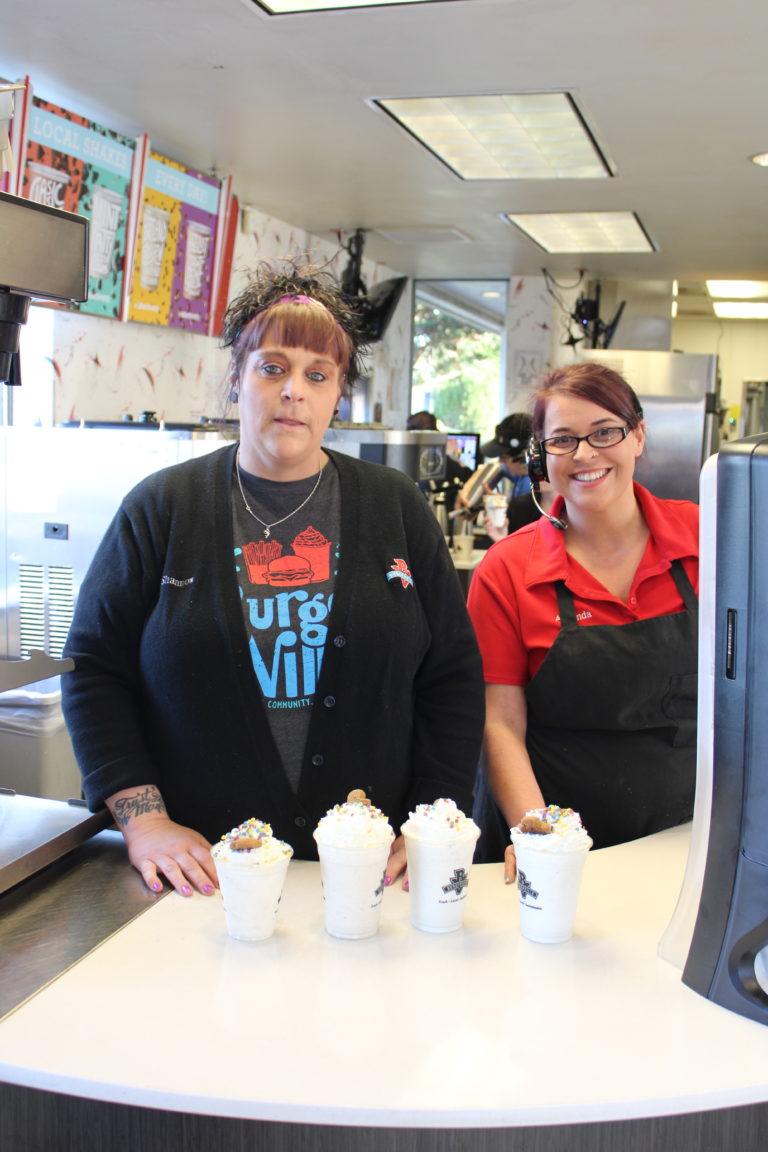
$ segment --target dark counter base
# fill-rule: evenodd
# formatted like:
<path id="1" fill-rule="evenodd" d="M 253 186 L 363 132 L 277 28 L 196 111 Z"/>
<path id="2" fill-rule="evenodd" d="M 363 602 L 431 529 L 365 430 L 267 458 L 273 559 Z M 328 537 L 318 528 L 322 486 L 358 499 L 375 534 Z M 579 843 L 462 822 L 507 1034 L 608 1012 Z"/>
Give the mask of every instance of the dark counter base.
<path id="1" fill-rule="evenodd" d="M 207 1152 L 222 1147 L 228 1152 L 455 1152 L 663 1152 L 721 1152 L 727 1148 L 744 1152 L 763 1152 L 768 1145 L 768 1104 L 657 1118 L 539 1128 L 481 1129 L 385 1129 L 274 1123 L 174 1113 L 101 1102 L 0 1084 L 0 1149 L 6 1152 L 70 1152 L 74 1149 L 104 1152 Z"/>

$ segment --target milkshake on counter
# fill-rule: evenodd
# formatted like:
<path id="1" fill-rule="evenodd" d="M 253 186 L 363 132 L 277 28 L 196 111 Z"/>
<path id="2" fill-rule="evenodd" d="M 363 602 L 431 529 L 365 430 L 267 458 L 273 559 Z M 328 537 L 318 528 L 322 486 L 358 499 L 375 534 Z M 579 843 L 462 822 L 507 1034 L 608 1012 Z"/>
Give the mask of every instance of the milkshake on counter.
<path id="1" fill-rule="evenodd" d="M 583 867 L 592 842 L 577 811 L 552 805 L 546 808 L 529 810 L 517 826 L 509 829 L 516 857 L 521 932 L 527 939 L 543 943 L 565 942 L 572 936 Z"/>
<path id="2" fill-rule="evenodd" d="M 411 923 L 420 930 L 431 932 L 451 932 L 462 926 L 471 865 L 480 831 L 477 825 L 458 808 L 453 800 L 441 798 L 430 804 L 419 804 L 401 828 L 406 845 Z"/>
<path id="3" fill-rule="evenodd" d="M 326 930 L 330 935 L 347 939 L 362 939 L 377 933 L 384 888 L 384 876 L 394 833 L 385 815 L 371 803 L 362 790 L 355 790 L 349 793 L 347 801 L 332 808 L 321 818 L 314 833 L 320 860 Z"/>
<path id="4" fill-rule="evenodd" d="M 293 850 L 289 844 L 273 836 L 271 826 L 255 818 L 251 818 L 225 835 L 211 849 L 218 876 L 229 935 L 238 940 L 251 941 L 266 939 L 272 935 L 287 869 Z"/>

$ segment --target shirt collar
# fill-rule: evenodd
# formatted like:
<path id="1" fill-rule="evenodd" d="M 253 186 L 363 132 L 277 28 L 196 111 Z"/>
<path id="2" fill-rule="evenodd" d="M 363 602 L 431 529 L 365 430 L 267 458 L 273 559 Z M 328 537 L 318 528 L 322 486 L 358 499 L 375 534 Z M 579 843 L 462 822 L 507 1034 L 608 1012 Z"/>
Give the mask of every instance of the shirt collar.
<path id="1" fill-rule="evenodd" d="M 682 517 L 668 515 L 663 513 L 658 499 L 637 482 L 633 482 L 634 492 L 649 529 L 657 557 L 666 568 L 674 559 L 698 555 L 698 536 L 695 528 Z M 566 580 L 569 574 L 569 568 L 563 532 L 543 516 L 537 523 L 525 569 L 525 583 L 527 587 L 558 580 Z M 557 495 L 550 510 L 551 517 L 560 518 L 565 513 L 565 503 L 561 495 Z"/>

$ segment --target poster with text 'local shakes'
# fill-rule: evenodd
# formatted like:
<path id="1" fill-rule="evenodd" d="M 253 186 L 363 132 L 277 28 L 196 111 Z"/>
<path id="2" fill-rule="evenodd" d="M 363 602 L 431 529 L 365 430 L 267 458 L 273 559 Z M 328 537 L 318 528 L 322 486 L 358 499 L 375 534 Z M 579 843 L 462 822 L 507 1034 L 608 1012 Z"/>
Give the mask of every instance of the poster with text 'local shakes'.
<path id="1" fill-rule="evenodd" d="M 218 181 L 150 151 L 145 167 L 140 219 L 130 292 L 129 319 L 207 333 L 211 299 L 211 289 L 220 186 Z"/>
<path id="2" fill-rule="evenodd" d="M 126 251 L 126 227 L 135 149 L 134 142 L 71 112 L 34 96 L 29 112 L 24 168 L 20 194 L 27 199 L 89 217 L 89 297 L 80 310 L 93 314 L 112 317 L 120 316 Z"/>

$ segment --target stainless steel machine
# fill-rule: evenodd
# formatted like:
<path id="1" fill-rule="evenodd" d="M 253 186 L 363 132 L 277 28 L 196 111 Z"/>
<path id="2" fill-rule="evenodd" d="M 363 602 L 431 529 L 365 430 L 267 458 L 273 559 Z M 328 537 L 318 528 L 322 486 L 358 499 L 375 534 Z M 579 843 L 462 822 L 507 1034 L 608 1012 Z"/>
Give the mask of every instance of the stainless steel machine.
<path id="1" fill-rule="evenodd" d="M 581 358 L 611 367 L 625 378 L 639 397 L 648 431 L 645 454 L 637 463 L 636 479 L 659 497 L 698 501 L 699 476 L 704 461 L 719 449 L 720 437 L 720 386 L 717 357 L 713 355 L 687 354 L 669 352 L 611 349 L 607 351 L 584 351 Z"/>

